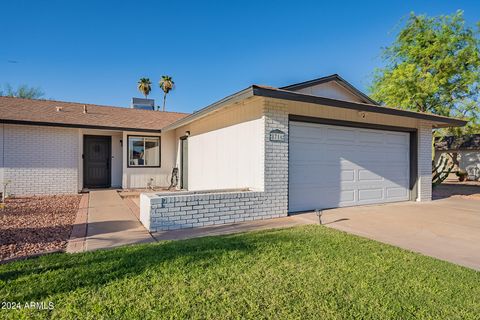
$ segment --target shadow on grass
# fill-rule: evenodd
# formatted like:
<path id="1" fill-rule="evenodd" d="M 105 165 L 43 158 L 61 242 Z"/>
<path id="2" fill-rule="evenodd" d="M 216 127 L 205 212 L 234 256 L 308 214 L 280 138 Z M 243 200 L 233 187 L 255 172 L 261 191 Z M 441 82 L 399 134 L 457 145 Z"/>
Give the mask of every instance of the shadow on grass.
<path id="1" fill-rule="evenodd" d="M 100 287 L 114 281 L 118 281 L 124 278 L 138 276 L 146 271 L 162 270 L 169 263 L 175 263 L 181 268 L 186 268 L 190 265 L 201 266 L 207 266 L 217 263 L 226 255 L 234 251 L 240 256 L 253 254 L 266 245 L 279 245 L 284 242 L 298 241 L 298 236 L 273 230 L 265 232 L 251 234 L 247 237 L 240 234 L 226 236 L 201 238 L 180 241 L 130 246 L 111 250 L 103 250 L 72 255 L 68 254 L 56 254 L 9 264 L 0 267 L 0 282 L 4 282 L 0 295 L 7 300 L 37 301 L 52 295 L 60 294 L 82 289 Z"/>

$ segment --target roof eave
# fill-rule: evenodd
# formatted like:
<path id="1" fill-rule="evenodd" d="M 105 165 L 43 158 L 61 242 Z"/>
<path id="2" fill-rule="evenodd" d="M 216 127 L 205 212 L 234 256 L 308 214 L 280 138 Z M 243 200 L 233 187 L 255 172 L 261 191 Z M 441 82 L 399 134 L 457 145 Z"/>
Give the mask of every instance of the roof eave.
<path id="1" fill-rule="evenodd" d="M 71 128 L 75 128 L 94 129 L 101 130 L 122 131 L 143 132 L 156 133 L 160 133 L 163 131 L 160 129 L 152 129 L 136 128 L 126 127 L 104 126 L 94 125 L 74 124 L 66 123 L 44 122 L 36 121 L 18 120 L 4 119 L 0 119 L 0 123 L 9 124 L 23 125 L 42 126 L 58 127 Z"/>
<path id="2" fill-rule="evenodd" d="M 226 97 L 169 125 L 162 128 L 163 132 L 172 130 L 178 128 L 205 116 L 227 105 L 255 96 L 318 104 L 323 105 L 341 108 L 351 109 L 361 111 L 407 117 L 435 122 L 435 127 L 439 128 L 444 127 L 458 127 L 463 126 L 468 122 L 463 120 L 410 111 L 391 108 L 368 104 L 358 103 L 332 99 L 310 95 L 279 89 L 275 89 L 252 85 L 252 86 Z"/>
<path id="3" fill-rule="evenodd" d="M 435 122 L 437 127 L 460 127 L 466 125 L 467 121 L 459 119 L 439 116 L 431 114 L 422 113 L 379 106 L 375 105 L 359 103 L 333 99 L 310 95 L 297 93 L 292 91 L 273 89 L 257 86 L 253 86 L 254 95 L 265 97 L 302 102 L 311 103 L 335 107 L 350 109 L 367 112 L 387 114 L 389 115 L 400 116 Z"/>

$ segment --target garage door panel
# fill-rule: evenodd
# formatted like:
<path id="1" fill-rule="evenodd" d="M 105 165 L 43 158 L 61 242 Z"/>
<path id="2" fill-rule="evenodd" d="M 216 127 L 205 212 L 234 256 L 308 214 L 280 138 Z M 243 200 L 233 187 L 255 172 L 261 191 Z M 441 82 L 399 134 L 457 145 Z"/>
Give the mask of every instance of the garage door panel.
<path id="1" fill-rule="evenodd" d="M 380 144 L 384 144 L 384 133 L 373 132 L 367 131 L 361 131 L 360 130 L 361 134 L 358 138 L 358 143 L 361 144 L 368 144 L 366 145 L 373 144 L 377 145 Z"/>
<path id="2" fill-rule="evenodd" d="M 341 170 L 340 179 L 341 182 L 354 182 L 355 180 L 355 170 L 350 170 L 346 169 L 348 170 Z"/>
<path id="3" fill-rule="evenodd" d="M 400 187 L 394 187 L 386 188 L 386 194 L 387 198 L 402 198 L 402 199 L 408 196 L 407 190 L 405 188 L 398 186 Z"/>
<path id="4" fill-rule="evenodd" d="M 331 186 L 335 186 L 339 184 L 339 181 L 352 181 L 351 179 L 349 180 L 349 173 L 345 174 L 347 175 L 342 177 L 343 173 L 341 173 L 337 176 L 338 175 L 329 175 L 325 172 L 320 172 L 318 171 L 312 172 L 309 175 L 308 172 L 302 171 L 291 171 L 293 176 L 296 176 L 295 181 L 292 182 L 291 185 L 296 187 L 304 185 L 319 185 L 319 180 L 323 180 L 322 184 L 326 187 Z M 336 172 L 340 172 L 338 169 L 334 169 Z"/>
<path id="5" fill-rule="evenodd" d="M 308 124 L 291 122 L 289 134 L 289 208 L 290 212 L 310 210 L 317 208 L 327 208 L 409 200 L 409 134 L 405 133 L 315 124 Z"/>
<path id="6" fill-rule="evenodd" d="M 348 190 L 343 190 L 337 189 L 336 191 L 338 192 L 339 190 L 340 194 L 339 203 L 355 202 L 355 191 L 354 189 Z M 331 203 L 333 204 L 329 207 L 334 207 L 339 205 L 335 203 Z"/>
<path id="7" fill-rule="evenodd" d="M 355 133 L 354 131 L 347 128 L 340 128 L 328 127 L 326 131 L 326 139 L 331 142 L 335 143 L 336 142 L 352 143 L 355 142 L 356 136 L 355 138 Z"/>
<path id="8" fill-rule="evenodd" d="M 407 146 L 409 143 L 409 136 L 402 133 L 397 134 L 391 133 L 388 134 L 386 134 L 385 141 L 386 144 L 390 146 L 396 145 L 400 145 Z"/>
<path id="9" fill-rule="evenodd" d="M 380 201 L 384 199 L 383 192 L 383 188 L 376 188 L 372 189 L 362 189 L 358 191 L 358 200 L 361 202 L 377 200 Z"/>
<path id="10" fill-rule="evenodd" d="M 296 211 L 309 210 L 315 208 L 334 208 L 339 206 L 343 203 L 354 203 L 355 197 L 355 190 L 341 190 L 338 188 L 311 188 L 307 189 L 298 189 L 293 191 L 292 195 L 303 203 L 303 208 Z M 322 195 L 322 197 L 313 198 L 308 196 L 307 190 L 316 193 L 314 194 Z"/>
<path id="11" fill-rule="evenodd" d="M 366 169 L 359 169 L 358 172 L 358 181 L 365 181 L 369 182 L 374 181 L 384 181 L 383 172 L 383 170 L 381 170 L 381 172 L 376 173 L 368 170 Z"/>

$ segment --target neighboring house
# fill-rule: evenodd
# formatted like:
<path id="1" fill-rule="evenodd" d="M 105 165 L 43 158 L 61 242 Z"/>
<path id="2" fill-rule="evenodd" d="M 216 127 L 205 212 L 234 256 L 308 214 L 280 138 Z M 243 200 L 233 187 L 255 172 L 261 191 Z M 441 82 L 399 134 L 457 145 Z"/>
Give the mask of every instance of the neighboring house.
<path id="1" fill-rule="evenodd" d="M 470 134 L 472 135 L 454 136 L 448 136 L 436 139 L 435 144 L 435 162 L 438 162 L 442 156 L 445 157 L 455 165 L 454 170 L 465 170 L 468 174 L 467 180 L 480 180 L 480 134 Z"/>
<path id="2" fill-rule="evenodd" d="M 380 106 L 337 75 L 326 77 L 281 88 L 253 85 L 189 115 L 182 114 L 87 105 L 87 113 L 83 112 L 83 104 L 59 102 L 0 98 L 1 146 L 3 179 L 11 180 L 11 191 L 16 194 L 76 192 L 84 188 L 119 186 L 126 188 L 145 188 L 152 179 L 155 186 L 168 187 L 173 167 L 179 169 L 180 188 L 189 191 L 161 194 L 141 194 L 141 220 L 149 230 L 162 230 L 285 216 L 289 213 L 309 210 L 399 201 L 426 201 L 431 199 L 431 147 L 432 129 L 465 125 L 465 121 L 456 119 Z"/>

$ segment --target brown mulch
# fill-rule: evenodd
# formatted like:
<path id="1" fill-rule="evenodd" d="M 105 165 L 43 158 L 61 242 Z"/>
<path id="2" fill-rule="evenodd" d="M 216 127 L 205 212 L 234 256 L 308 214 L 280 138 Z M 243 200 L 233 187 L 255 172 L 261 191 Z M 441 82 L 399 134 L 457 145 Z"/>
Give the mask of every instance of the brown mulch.
<path id="1" fill-rule="evenodd" d="M 55 196 L 44 196 L 12 198 L 6 200 L 6 204 L 4 210 L 0 209 L 0 260 L 23 257 L 51 251 L 64 250 L 66 247 L 78 209 L 81 196 L 73 195 L 57 195 Z"/>

